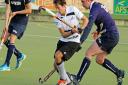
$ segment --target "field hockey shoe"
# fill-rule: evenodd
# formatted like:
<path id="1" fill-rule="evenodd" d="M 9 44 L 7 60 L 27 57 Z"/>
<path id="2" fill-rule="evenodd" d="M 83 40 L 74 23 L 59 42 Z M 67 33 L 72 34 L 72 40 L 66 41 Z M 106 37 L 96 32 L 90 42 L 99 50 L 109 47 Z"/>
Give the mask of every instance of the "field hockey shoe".
<path id="1" fill-rule="evenodd" d="M 125 71 L 121 70 L 120 70 L 118 75 L 117 78 L 117 85 L 122 85 L 124 76 L 125 76 Z"/>
<path id="2" fill-rule="evenodd" d="M 55 85 L 71 85 L 71 83 L 67 83 L 67 81 L 65 80 L 59 80 L 57 84 Z"/>
<path id="3" fill-rule="evenodd" d="M 80 85 L 79 82 L 81 82 L 77 80 L 77 76 L 76 75 L 67 73 L 68 74 L 70 78 L 73 83 L 73 85 Z"/>
<path id="4" fill-rule="evenodd" d="M 21 68 L 19 67 L 21 66 L 23 61 L 26 59 L 26 55 L 22 53 L 21 52 L 18 59 L 17 57 L 17 61 L 15 69 Z"/>
<path id="5" fill-rule="evenodd" d="M 11 70 L 9 66 L 6 65 L 8 64 L 4 64 L 0 66 L 0 71 L 10 71 Z"/>

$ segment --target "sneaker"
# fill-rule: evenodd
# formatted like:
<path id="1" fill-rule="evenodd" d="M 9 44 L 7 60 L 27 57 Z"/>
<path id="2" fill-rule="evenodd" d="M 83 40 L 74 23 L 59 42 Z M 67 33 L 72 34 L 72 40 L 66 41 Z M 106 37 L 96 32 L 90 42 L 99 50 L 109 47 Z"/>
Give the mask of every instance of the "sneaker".
<path id="1" fill-rule="evenodd" d="M 72 83 L 71 74 L 68 72 L 66 72 L 68 76 L 71 81 L 71 82 L 66 85 L 72 85 Z"/>
<path id="2" fill-rule="evenodd" d="M 79 85 L 79 82 L 81 82 L 77 80 L 77 76 L 73 74 L 69 74 L 71 75 L 69 76 L 73 83 L 73 85 Z"/>
<path id="3" fill-rule="evenodd" d="M 125 71 L 121 70 L 120 71 L 117 77 L 117 85 L 122 85 L 124 76 L 125 75 Z"/>
<path id="4" fill-rule="evenodd" d="M 0 66 L 0 71 L 10 71 L 11 70 L 9 66 L 6 65 L 8 64 L 2 64 L 4 65 Z"/>
<path id="5" fill-rule="evenodd" d="M 20 53 L 19 57 L 21 57 L 17 59 L 16 67 L 14 68 L 17 69 L 21 67 L 19 66 L 21 66 L 23 61 L 26 59 L 26 55 L 22 53 Z"/>
<path id="6" fill-rule="evenodd" d="M 66 80 L 59 80 L 57 84 L 58 85 L 67 85 L 67 84 Z"/>

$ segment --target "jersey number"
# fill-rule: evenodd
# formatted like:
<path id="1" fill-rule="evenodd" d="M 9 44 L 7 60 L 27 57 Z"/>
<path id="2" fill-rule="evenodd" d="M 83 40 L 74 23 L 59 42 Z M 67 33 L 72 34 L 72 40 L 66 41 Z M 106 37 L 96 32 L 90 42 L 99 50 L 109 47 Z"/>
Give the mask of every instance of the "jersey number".
<path id="1" fill-rule="evenodd" d="M 101 5 L 101 9 L 102 7 L 107 13 L 108 11 L 108 10 L 105 5 Z"/>

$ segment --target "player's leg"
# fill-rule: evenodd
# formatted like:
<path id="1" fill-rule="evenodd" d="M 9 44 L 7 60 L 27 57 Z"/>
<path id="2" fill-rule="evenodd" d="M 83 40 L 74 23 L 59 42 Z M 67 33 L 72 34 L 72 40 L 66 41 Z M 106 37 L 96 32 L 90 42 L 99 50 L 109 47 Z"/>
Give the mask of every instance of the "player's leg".
<path id="1" fill-rule="evenodd" d="M 6 71 L 10 71 L 10 67 L 5 63 L 4 64 L 0 66 L 0 71 L 3 71 L 4 68 Z M 4 38 L 5 42 L 6 41 L 10 35 L 10 33 L 8 33 L 8 30 Z"/>
<path id="2" fill-rule="evenodd" d="M 117 67 L 112 64 L 110 60 L 106 59 L 107 54 L 105 52 L 103 53 L 98 54 L 96 58 L 96 62 L 101 65 L 105 68 L 109 70 L 115 74 L 116 75 L 118 75 L 119 71 L 120 71 Z"/>
<path id="3" fill-rule="evenodd" d="M 14 53 L 17 57 L 22 53 L 16 48 L 15 47 Z M 4 43 L 7 48 L 9 47 L 10 40 L 8 38 L 5 43 Z"/>
<path id="4" fill-rule="evenodd" d="M 9 30 L 8 30 L 4 39 L 6 41 L 4 43 L 7 48 L 9 47 L 10 41 L 8 37 L 9 37 L 10 33 L 12 33 L 12 29 L 13 31 L 14 27 L 17 27 L 15 26 L 17 25 L 13 26 L 14 24 L 13 25 L 9 25 Z M 15 48 L 14 54 L 18 57 L 20 57 L 22 54 L 19 50 Z M 1 35 L 4 36 L 4 35 L 5 34 Z M 21 25 L 21 27 L 22 27 L 22 26 Z M 19 28 L 19 27 L 18 26 L 18 28 Z"/>
<path id="5" fill-rule="evenodd" d="M 16 24 L 13 26 L 14 30 L 13 28 L 12 33 L 16 35 L 18 39 L 21 39 L 23 35 L 26 28 L 26 25 L 18 24 Z M 17 54 L 17 60 L 15 69 L 21 68 L 20 67 L 21 65 L 24 59 L 25 60 L 26 59 L 26 55 L 17 50 L 13 50 L 15 51 L 13 52 Z"/>
<path id="6" fill-rule="evenodd" d="M 121 70 L 114 65 L 113 64 L 110 60 L 106 59 L 107 53 L 105 52 L 103 53 L 101 53 L 97 55 L 96 62 L 101 65 L 105 68 L 107 69 L 116 75 L 117 79 L 118 85 L 121 85 L 124 77 L 124 73 L 125 74 L 123 70 Z"/>
<path id="7" fill-rule="evenodd" d="M 16 68 L 19 68 L 21 64 L 20 61 L 24 60 L 26 56 L 26 55 L 22 53 L 15 47 L 14 54 L 16 55 L 17 59 Z M 7 41 L 3 44 L 5 44 L 7 48 L 9 48 L 10 40 L 8 38 Z"/>
<path id="8" fill-rule="evenodd" d="M 0 71 L 9 71 L 10 70 L 9 66 L 10 62 L 10 60 L 15 49 L 15 44 L 14 46 L 15 42 L 16 38 L 17 40 L 17 36 L 13 34 L 11 34 L 10 37 L 10 41 L 7 52 L 6 59 L 4 65 L 7 65 L 2 67 L 1 66 Z"/>
<path id="9" fill-rule="evenodd" d="M 57 61 L 59 61 L 61 60 L 63 65 L 63 62 L 69 60 L 73 55 L 75 53 L 79 46 L 79 43 L 71 42 L 66 42 L 68 43 L 63 43 L 63 47 L 62 45 L 56 53 L 57 54 L 61 56 L 62 57 L 58 57 L 61 58 Z M 67 74 L 65 70 L 65 74 L 66 76 L 68 81 L 68 85 L 71 83 L 71 80 L 70 80 L 68 75 Z M 59 72 L 59 69 L 57 66 L 58 70 Z M 56 54 L 55 57 L 57 56 Z M 59 47 L 59 44 L 58 45 Z M 58 62 L 58 63 L 59 63 L 60 62 Z"/>
<path id="10" fill-rule="evenodd" d="M 67 84 L 71 82 L 68 76 L 64 67 L 64 61 L 62 60 L 63 56 L 62 52 L 58 50 L 55 54 L 55 59 L 56 65 L 54 64 L 56 67 L 58 71 L 60 76 L 60 80 L 58 81 L 58 85 L 63 84 L 61 83 L 66 84 Z"/>
<path id="11" fill-rule="evenodd" d="M 85 55 L 85 58 L 84 58 L 79 71 L 77 75 L 77 80 L 79 80 L 80 81 L 85 73 L 89 67 L 91 62 L 92 57 L 98 54 L 103 52 L 99 47 L 96 42 L 93 42 L 93 43 L 87 51 Z"/>
<path id="12" fill-rule="evenodd" d="M 74 85 L 79 85 L 79 83 L 82 79 L 84 75 L 88 69 L 90 65 L 92 57 L 98 54 L 103 52 L 97 44 L 97 43 L 95 40 L 86 52 L 85 55 L 85 56 L 79 70 L 77 74 L 78 75 L 72 75 L 73 79 L 73 81 Z"/>

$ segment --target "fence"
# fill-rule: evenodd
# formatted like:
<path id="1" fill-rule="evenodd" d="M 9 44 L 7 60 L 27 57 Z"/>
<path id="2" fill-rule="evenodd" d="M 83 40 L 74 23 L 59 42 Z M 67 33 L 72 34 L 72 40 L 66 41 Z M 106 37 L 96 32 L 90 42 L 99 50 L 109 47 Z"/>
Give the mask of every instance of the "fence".
<path id="1" fill-rule="evenodd" d="M 53 10 L 55 9 L 52 1 L 54 0 L 32 0 L 33 3 L 40 6 L 44 6 Z M 81 4 L 81 0 L 66 0 L 68 5 L 74 5 L 78 8 L 84 12 L 86 12 L 88 11 L 84 9 Z M 113 0 L 95 0 L 98 1 L 106 5 L 110 12 L 111 13 L 113 13 Z"/>
<path id="2" fill-rule="evenodd" d="M 0 0 L 0 8 L 3 7 L 5 7 L 5 4 L 3 0 Z"/>

